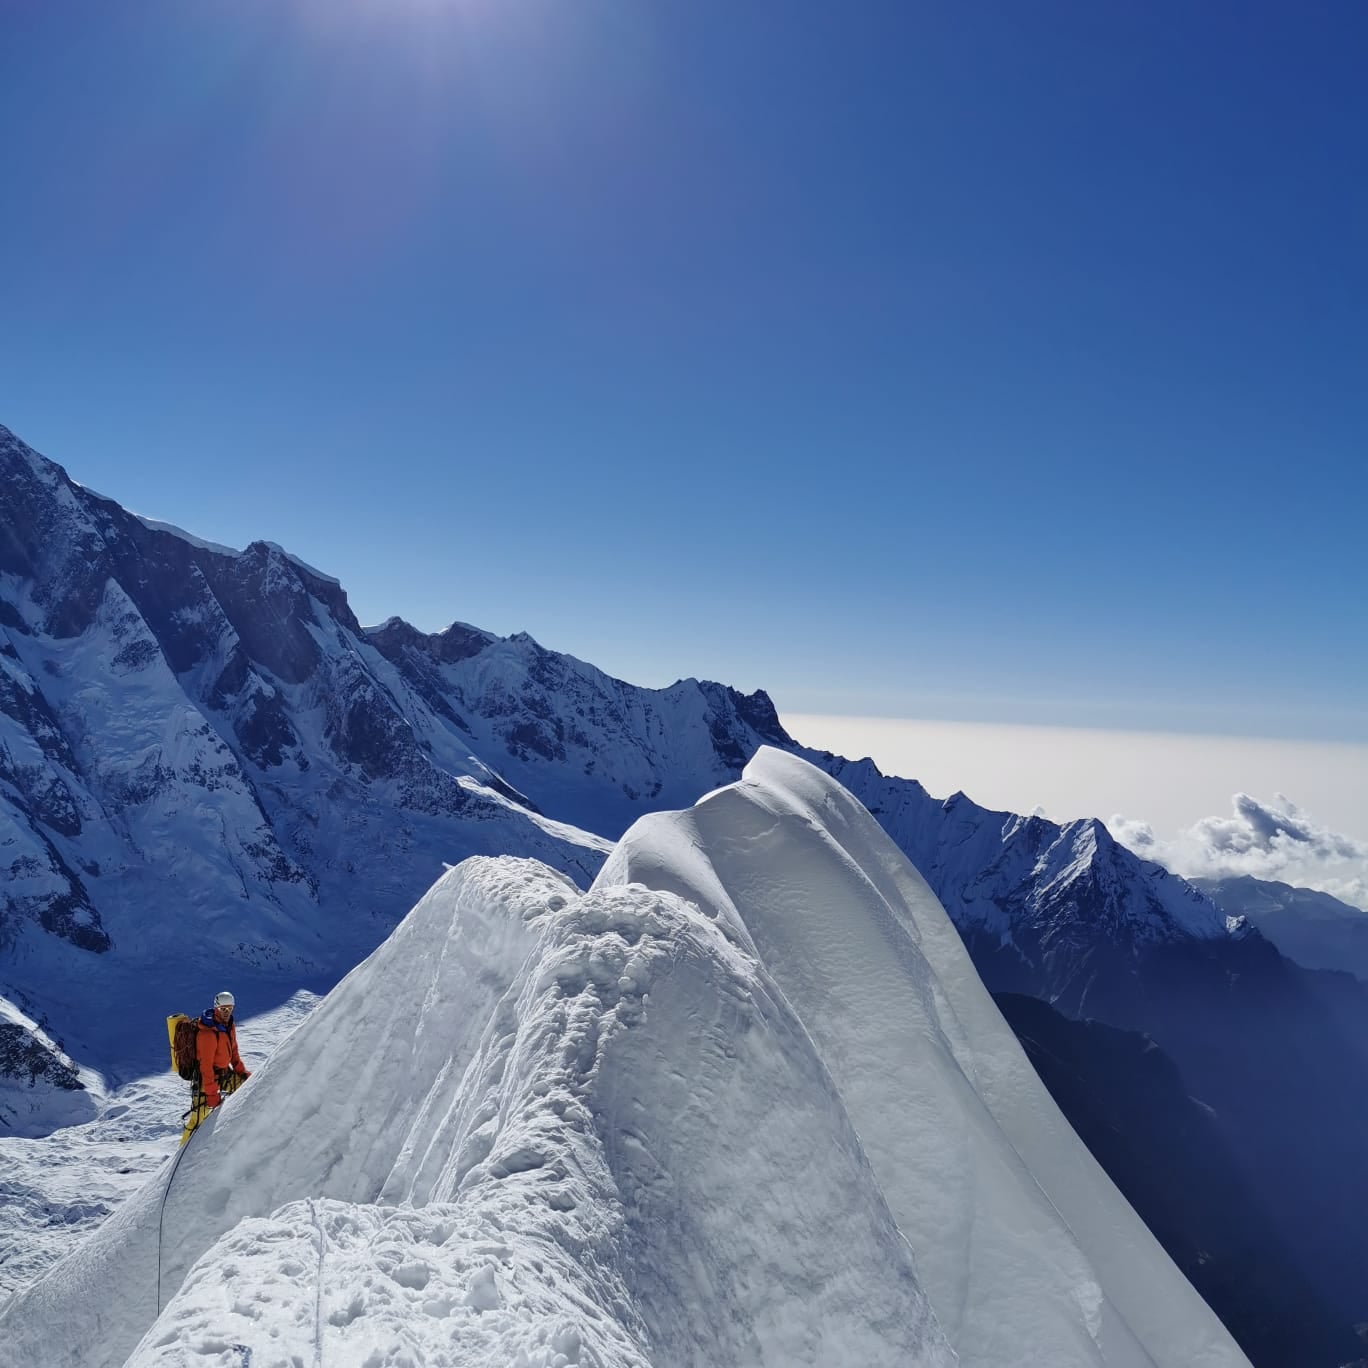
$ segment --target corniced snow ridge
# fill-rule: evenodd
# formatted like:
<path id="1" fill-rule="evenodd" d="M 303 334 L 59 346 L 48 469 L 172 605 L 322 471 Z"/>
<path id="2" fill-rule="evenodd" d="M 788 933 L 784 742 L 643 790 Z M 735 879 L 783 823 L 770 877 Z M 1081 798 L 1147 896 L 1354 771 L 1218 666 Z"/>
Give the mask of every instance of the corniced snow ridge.
<path id="1" fill-rule="evenodd" d="M 444 876 L 381 947 L 343 981 L 190 1143 L 168 1192 L 165 1169 L 86 1244 L 0 1313 L 0 1345 L 31 1368 L 208 1363 L 703 1368 L 1084 1365 L 1223 1368 L 1247 1362 L 1064 1123 L 983 988 L 937 899 L 857 800 L 803 760 L 766 749 L 730 784 L 684 812 L 645 817 L 626 834 L 588 894 L 535 860 L 473 857 Z"/>

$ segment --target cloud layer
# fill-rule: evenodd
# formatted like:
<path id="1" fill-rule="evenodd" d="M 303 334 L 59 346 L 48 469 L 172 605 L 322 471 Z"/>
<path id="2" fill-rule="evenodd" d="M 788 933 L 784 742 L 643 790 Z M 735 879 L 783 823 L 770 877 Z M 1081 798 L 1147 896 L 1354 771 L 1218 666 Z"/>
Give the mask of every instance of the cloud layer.
<path id="1" fill-rule="evenodd" d="M 1159 837 L 1148 823 L 1117 814 L 1107 824 L 1115 837 L 1142 857 L 1156 861 L 1183 877 L 1226 877 L 1246 875 L 1324 891 L 1354 905 L 1368 909 L 1368 843 L 1331 830 L 1280 793 L 1268 804 L 1241 792 L 1233 797 L 1230 817 L 1205 816 L 1170 839 Z"/>

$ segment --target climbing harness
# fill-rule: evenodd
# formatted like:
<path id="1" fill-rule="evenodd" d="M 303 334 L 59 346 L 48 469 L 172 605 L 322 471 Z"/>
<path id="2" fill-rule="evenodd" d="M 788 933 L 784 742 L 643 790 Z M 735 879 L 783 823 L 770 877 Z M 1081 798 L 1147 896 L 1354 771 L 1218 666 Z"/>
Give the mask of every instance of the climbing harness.
<path id="1" fill-rule="evenodd" d="M 198 1082 L 193 1086 L 190 1108 L 182 1115 L 183 1129 L 180 1144 L 184 1146 L 189 1138 L 212 1109 Z M 225 1098 L 235 1092 L 244 1080 L 242 1076 L 231 1070 L 215 1070 L 216 1078 L 221 1096 Z"/>

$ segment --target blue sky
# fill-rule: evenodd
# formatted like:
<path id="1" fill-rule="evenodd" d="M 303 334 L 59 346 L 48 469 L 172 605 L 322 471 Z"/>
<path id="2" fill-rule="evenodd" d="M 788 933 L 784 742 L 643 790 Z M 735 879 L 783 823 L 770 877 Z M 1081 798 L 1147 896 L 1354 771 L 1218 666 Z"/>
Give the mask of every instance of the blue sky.
<path id="1" fill-rule="evenodd" d="M 342 580 L 363 623 L 397 613 L 430 630 L 456 619 L 533 636 L 641 684 L 697 674 L 771 692 L 781 709 L 1368 741 L 1368 84 L 1368 11 L 1362 5 L 821 4 L 800 0 L 142 0 L 136 4 L 9 0 L 0 19 L 0 422 L 124 505 L 232 545 L 272 538 Z"/>

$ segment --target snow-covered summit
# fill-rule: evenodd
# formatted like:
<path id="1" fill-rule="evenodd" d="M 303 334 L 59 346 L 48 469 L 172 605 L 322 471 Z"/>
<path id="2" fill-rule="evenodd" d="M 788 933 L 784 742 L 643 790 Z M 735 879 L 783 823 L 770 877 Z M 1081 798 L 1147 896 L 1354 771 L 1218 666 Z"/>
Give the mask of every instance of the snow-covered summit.
<path id="1" fill-rule="evenodd" d="M 449 873 L 193 1139 L 173 1177 L 165 1169 L 85 1246 L 0 1313 L 0 1339 L 31 1368 L 184 1362 L 216 1345 L 246 1361 L 682 1368 L 686 1365 L 849 1368 L 1115 1364 L 1206 1368 L 1247 1362 L 1063 1123 L 980 983 L 936 898 L 865 811 L 833 781 L 798 759 L 764 750 L 744 775 L 686 812 L 645 818 L 628 833 L 588 894 L 535 861 L 473 858 Z"/>
<path id="2" fill-rule="evenodd" d="M 1047 942 L 1058 959 L 1064 943 L 1076 943 L 1082 953 L 1099 940 L 1124 949 L 1186 942 L 1222 941 L 1232 932 L 1225 915 L 1204 893 L 1118 844 L 1099 819 L 1085 819 L 1059 824 L 1038 815 L 1023 816 L 984 808 L 960 792 L 938 802 L 917 783 L 883 776 L 870 761 L 851 762 L 825 755 L 818 761 L 864 802 L 937 891 L 957 925 L 968 935 L 981 935 L 1031 955 Z"/>
<path id="3" fill-rule="evenodd" d="M 901 1229 L 910 1241 L 933 1308 L 963 1363 L 1242 1362 L 1206 1310 L 1060 1118 L 985 991 L 956 932 L 932 891 L 867 811 L 841 786 L 799 758 L 766 747 L 748 764 L 742 781 L 707 796 L 689 811 L 643 818 L 620 842 L 594 885 L 639 882 L 677 892 L 724 925 L 742 925 L 767 970 L 796 1009 L 829 1067 Z M 1028 1246 L 1035 1288 L 1025 1297 L 1019 1280 Z"/>

